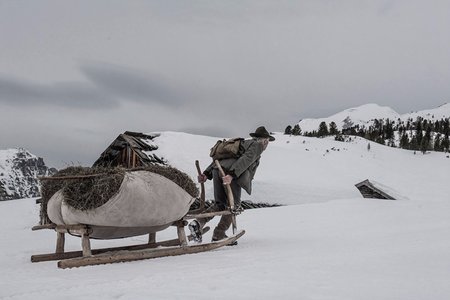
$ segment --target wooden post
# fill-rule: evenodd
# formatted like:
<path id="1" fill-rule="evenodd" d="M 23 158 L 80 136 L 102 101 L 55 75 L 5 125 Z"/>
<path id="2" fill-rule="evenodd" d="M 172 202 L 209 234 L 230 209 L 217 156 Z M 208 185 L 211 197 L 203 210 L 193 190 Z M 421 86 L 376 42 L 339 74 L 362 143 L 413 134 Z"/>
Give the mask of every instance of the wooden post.
<path id="1" fill-rule="evenodd" d="M 187 246 L 187 238 L 185 233 L 184 226 L 182 224 L 178 224 L 177 227 L 177 232 L 181 247 L 183 247 Z"/>
<path id="2" fill-rule="evenodd" d="M 60 232 L 57 232 L 57 236 L 56 249 L 55 253 L 59 254 L 60 253 L 64 253 L 65 241 L 65 234 Z"/>
<path id="3" fill-rule="evenodd" d="M 155 244 L 156 242 L 156 233 L 149 233 L 149 237 L 148 244 Z"/>
<path id="4" fill-rule="evenodd" d="M 82 234 L 82 246 L 83 256 L 90 256 L 92 255 L 90 242 L 89 235 L 87 231 L 84 231 Z"/>

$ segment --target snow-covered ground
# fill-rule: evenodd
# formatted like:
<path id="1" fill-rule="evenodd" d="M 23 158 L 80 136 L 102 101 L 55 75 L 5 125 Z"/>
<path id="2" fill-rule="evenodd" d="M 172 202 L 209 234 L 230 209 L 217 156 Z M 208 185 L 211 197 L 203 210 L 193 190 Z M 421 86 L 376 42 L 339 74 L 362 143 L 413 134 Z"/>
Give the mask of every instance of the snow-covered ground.
<path id="1" fill-rule="evenodd" d="M 38 208 L 33 198 L 0 203 L 0 217 L 2 221 L 0 299 L 258 299 L 441 299 L 450 299 L 450 219 L 448 215 L 450 208 L 450 160 L 444 153 L 414 154 L 408 151 L 372 144 L 369 152 L 366 140 L 357 139 L 352 143 L 341 143 L 333 140 L 283 136 L 278 134 L 264 154 L 254 182 L 254 195 L 242 197 L 258 202 L 284 203 L 288 206 L 245 211 L 238 219 L 238 227 L 246 230 L 237 247 L 226 247 L 207 253 L 65 270 L 58 269 L 55 262 L 30 263 L 30 255 L 54 251 L 56 233 L 49 231 L 32 232 L 30 228 L 38 222 Z M 154 141 L 160 146 L 158 151 L 172 164 L 194 177 L 196 173 L 193 161 L 198 158 L 204 168 L 209 163 L 208 150 L 217 139 L 180 133 L 166 132 Z M 373 180 L 397 196 L 400 200 L 363 199 L 353 185 L 365 179 Z M 146 235 L 125 240 L 93 241 L 93 248 L 147 242 Z M 73 236 L 66 239 L 66 250 L 80 250 L 80 240 Z M 158 234 L 159 239 L 174 238 L 176 234 L 174 227 Z M 206 194 L 211 198 L 211 188 Z"/>

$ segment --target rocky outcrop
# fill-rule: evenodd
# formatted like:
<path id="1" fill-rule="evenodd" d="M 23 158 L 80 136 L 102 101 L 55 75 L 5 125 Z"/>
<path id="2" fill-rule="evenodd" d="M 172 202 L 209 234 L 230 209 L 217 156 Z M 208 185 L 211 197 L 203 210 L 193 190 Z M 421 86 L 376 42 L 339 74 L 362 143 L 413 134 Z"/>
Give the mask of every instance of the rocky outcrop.
<path id="1" fill-rule="evenodd" d="M 21 148 L 15 149 L 0 150 L 0 200 L 8 200 L 25 198 L 38 197 L 40 196 L 40 183 L 38 179 L 39 176 L 48 176 L 54 174 L 57 170 L 53 168 L 48 168 L 45 164 L 43 159 L 32 154 L 28 150 Z"/>

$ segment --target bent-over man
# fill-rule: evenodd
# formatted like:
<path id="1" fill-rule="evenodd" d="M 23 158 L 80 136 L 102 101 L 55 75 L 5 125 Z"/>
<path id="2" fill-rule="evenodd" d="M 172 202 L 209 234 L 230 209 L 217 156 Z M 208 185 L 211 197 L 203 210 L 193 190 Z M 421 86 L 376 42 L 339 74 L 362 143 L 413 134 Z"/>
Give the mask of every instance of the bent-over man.
<path id="1" fill-rule="evenodd" d="M 198 178 L 198 183 L 203 183 L 208 179 L 213 181 L 215 205 L 209 210 L 221 211 L 226 209 L 228 203 L 225 185 L 230 185 L 234 198 L 236 207 L 240 209 L 241 193 L 241 188 L 245 190 L 250 196 L 252 189 L 252 181 L 259 165 L 262 152 L 267 148 L 269 141 L 274 141 L 275 137 L 271 136 L 264 126 L 256 128 L 255 133 L 250 133 L 251 139 L 243 140 L 240 145 L 240 156 L 237 158 L 229 158 L 218 160 L 227 176 L 221 177 L 218 169 L 213 161 Z M 217 241 L 226 238 L 226 233 L 232 222 L 232 215 L 223 215 L 220 220 L 213 233 L 212 241 Z M 214 217 L 193 220 L 188 226 L 195 241 L 202 242 L 202 230 L 205 224 Z"/>

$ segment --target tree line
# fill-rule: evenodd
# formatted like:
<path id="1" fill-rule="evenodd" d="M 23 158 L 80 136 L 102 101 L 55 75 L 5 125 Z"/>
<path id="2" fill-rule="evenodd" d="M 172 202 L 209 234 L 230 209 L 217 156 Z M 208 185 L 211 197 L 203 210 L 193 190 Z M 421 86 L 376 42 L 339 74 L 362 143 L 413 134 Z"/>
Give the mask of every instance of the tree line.
<path id="1" fill-rule="evenodd" d="M 411 150 L 420 151 L 424 153 L 431 150 L 443 152 L 449 152 L 449 148 L 450 118 L 445 118 L 433 121 L 419 117 L 415 121 L 411 118 L 405 121 L 399 119 L 395 121 L 388 119 L 374 119 L 372 125 L 367 127 L 353 124 L 348 117 L 344 122 L 343 130 L 339 130 L 335 122 L 330 122 L 328 125 L 325 121 L 320 123 L 318 129 L 311 132 L 303 132 L 298 124 L 287 126 L 284 133 L 290 135 L 301 135 L 311 137 L 316 137 L 335 136 L 335 140 L 342 141 L 346 135 L 360 136 L 380 144 Z"/>

